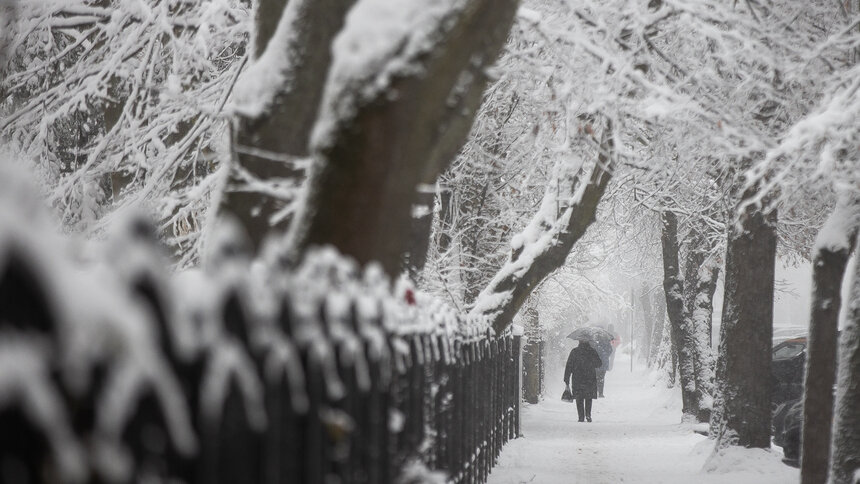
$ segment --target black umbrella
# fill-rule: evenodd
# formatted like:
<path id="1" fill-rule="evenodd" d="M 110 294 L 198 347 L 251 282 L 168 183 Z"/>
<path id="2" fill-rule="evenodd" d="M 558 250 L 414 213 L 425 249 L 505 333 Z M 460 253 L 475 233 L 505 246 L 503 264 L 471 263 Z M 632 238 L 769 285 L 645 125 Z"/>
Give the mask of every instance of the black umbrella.
<path id="1" fill-rule="evenodd" d="M 607 330 L 602 328 L 591 326 L 587 326 L 578 328 L 569 334 L 566 338 L 588 342 L 598 353 L 605 366 L 608 362 L 613 349 L 611 342 L 614 339 L 614 335 Z"/>

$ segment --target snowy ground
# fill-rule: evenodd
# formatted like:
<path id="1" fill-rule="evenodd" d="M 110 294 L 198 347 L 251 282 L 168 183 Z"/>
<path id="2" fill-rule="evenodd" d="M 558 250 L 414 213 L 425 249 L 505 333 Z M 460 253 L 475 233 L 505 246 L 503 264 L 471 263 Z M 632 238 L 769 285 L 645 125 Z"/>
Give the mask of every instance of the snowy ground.
<path id="1" fill-rule="evenodd" d="M 524 437 L 507 443 L 489 480 L 490 484 L 536 483 L 682 483 L 781 484 L 799 482 L 799 471 L 782 463 L 779 447 L 772 451 L 741 449 L 734 449 L 726 455 L 710 459 L 712 446 L 706 437 L 694 433 L 690 426 L 679 424 L 680 408 L 680 395 L 659 385 L 652 387 L 646 374 L 618 367 L 607 375 L 606 398 L 594 402 L 593 423 L 578 423 L 575 405 L 563 402 L 552 394 L 539 404 L 526 407 L 523 411 L 522 430 Z M 560 398 L 562 387 L 559 381 L 557 394 Z"/>

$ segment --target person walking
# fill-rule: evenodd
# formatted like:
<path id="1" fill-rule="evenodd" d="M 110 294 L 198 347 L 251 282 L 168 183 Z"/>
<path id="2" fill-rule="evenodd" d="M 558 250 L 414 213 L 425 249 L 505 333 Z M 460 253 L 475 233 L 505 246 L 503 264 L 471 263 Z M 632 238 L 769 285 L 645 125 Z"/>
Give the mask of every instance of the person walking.
<path id="1" fill-rule="evenodd" d="M 595 370 L 596 374 L 596 380 L 597 398 L 605 398 L 604 393 L 605 381 L 605 377 L 608 370 L 608 363 L 605 363 L 601 358 L 601 363 L 599 367 Z"/>
<path id="2" fill-rule="evenodd" d="M 614 365 L 614 361 L 617 349 L 621 342 L 621 339 L 618 333 L 616 332 L 613 324 L 608 324 L 608 331 L 614 336 L 610 343 L 612 348 L 612 352 L 610 355 L 610 359 L 608 367 L 608 371 L 612 370 Z"/>
<path id="3" fill-rule="evenodd" d="M 612 371 L 617 348 L 620 343 L 620 338 L 615 330 L 613 325 L 609 324 L 607 330 L 611 333 L 613 338 L 610 342 L 611 347 L 603 349 L 603 354 L 601 354 L 602 363 L 601 367 L 596 370 L 597 374 L 597 386 L 598 398 L 605 398 L 604 392 L 605 382 L 605 378 L 607 371 Z"/>
<path id="4" fill-rule="evenodd" d="M 571 394 L 576 403 L 579 422 L 592 422 L 591 412 L 592 408 L 592 400 L 597 397 L 596 369 L 603 365 L 600 357 L 591 345 L 584 339 L 580 339 L 577 346 L 571 350 L 565 366 L 564 381 L 566 386 L 570 388 Z"/>

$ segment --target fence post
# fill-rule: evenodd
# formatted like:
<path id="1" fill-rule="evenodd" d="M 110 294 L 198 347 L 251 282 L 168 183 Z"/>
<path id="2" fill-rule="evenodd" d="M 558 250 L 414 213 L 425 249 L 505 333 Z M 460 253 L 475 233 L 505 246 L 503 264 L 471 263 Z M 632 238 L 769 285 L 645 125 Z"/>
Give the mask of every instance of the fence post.
<path id="1" fill-rule="evenodd" d="M 477 356 L 476 345 L 473 339 L 468 342 L 469 363 L 467 373 L 468 377 L 467 390 L 467 424 L 468 428 L 467 439 L 467 456 L 468 482 L 475 483 L 475 476 L 476 420 L 476 399 L 477 393 L 475 388 L 477 363 L 476 362 Z"/>
<path id="2" fill-rule="evenodd" d="M 455 444 L 456 448 L 456 453 L 455 468 L 457 471 L 457 477 L 456 481 L 460 483 L 465 481 L 466 461 L 466 440 L 467 436 L 466 421 L 466 372 L 468 359 L 465 342 L 458 340 L 456 352 L 457 356 L 457 360 L 455 364 L 457 378 L 455 398 L 456 432 Z"/>
<path id="3" fill-rule="evenodd" d="M 516 366 L 515 371 L 516 375 L 516 389 L 514 422 L 515 422 L 515 437 L 521 437 L 520 416 L 522 397 L 522 334 L 514 334 L 514 347 Z"/>

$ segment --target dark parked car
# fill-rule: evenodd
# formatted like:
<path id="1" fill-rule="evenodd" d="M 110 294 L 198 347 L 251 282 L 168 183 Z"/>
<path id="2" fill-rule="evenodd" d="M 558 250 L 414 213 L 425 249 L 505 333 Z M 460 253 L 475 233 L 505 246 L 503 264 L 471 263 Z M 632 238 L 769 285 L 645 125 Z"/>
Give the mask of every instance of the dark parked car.
<path id="1" fill-rule="evenodd" d="M 803 415 L 802 410 L 803 385 L 807 347 L 807 337 L 795 337 L 783 341 L 773 346 L 772 361 L 772 400 L 774 407 L 772 423 L 773 427 L 773 442 L 782 447 L 785 457 L 785 462 L 798 467 L 800 455 L 800 438 Z"/>
<path id="2" fill-rule="evenodd" d="M 805 336 L 786 340 L 778 344 L 773 348 L 772 357 L 772 402 L 774 406 L 793 400 L 801 398 L 803 391 L 803 383 L 807 340 Z"/>
<path id="3" fill-rule="evenodd" d="M 783 341 L 774 346 L 772 356 L 772 401 L 774 408 L 772 423 L 773 427 L 773 440 L 775 444 L 781 446 L 785 456 L 785 463 L 799 467 L 800 447 L 801 443 L 800 438 L 802 419 L 802 401 L 807 339 L 804 336 Z"/>

